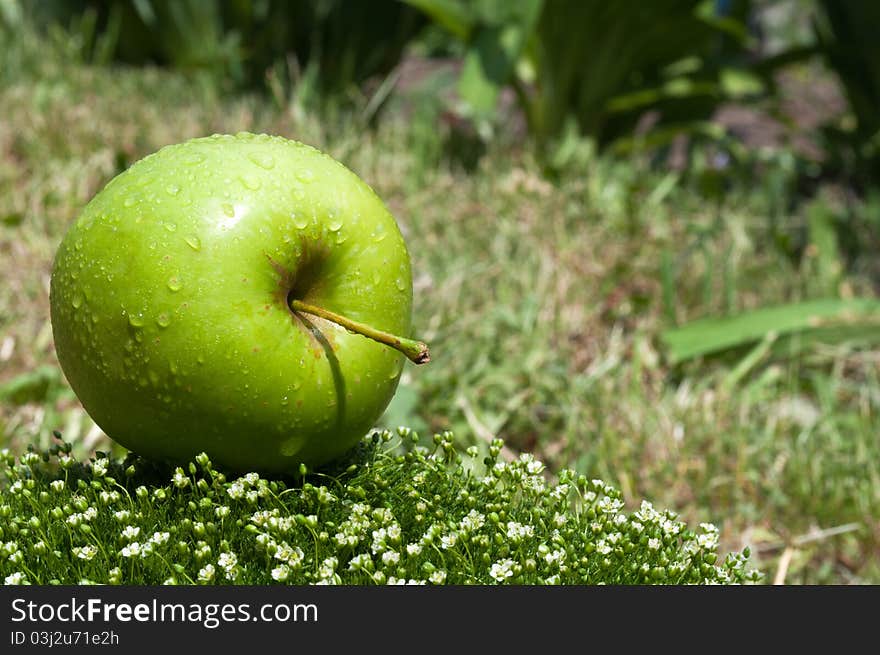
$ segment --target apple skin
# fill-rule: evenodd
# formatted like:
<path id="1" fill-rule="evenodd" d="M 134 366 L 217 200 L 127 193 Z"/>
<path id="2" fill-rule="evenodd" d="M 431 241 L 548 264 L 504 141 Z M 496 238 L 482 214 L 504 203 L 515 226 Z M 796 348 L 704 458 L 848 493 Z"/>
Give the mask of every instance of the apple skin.
<path id="1" fill-rule="evenodd" d="M 199 138 L 166 147 L 142 159 L 112 180 L 92 199 L 64 237 L 56 254 L 50 285 L 51 320 L 57 355 L 65 376 L 90 416 L 113 440 L 146 457 L 185 461 L 204 450 L 216 463 L 234 470 L 293 472 L 302 464 L 318 466 L 348 451 L 375 424 L 395 392 L 405 359 L 399 352 L 325 320 L 289 310 L 288 295 L 397 335 L 410 335 L 412 287 L 409 255 L 395 219 L 368 185 L 336 160 L 309 146 L 279 137 L 243 133 Z"/>

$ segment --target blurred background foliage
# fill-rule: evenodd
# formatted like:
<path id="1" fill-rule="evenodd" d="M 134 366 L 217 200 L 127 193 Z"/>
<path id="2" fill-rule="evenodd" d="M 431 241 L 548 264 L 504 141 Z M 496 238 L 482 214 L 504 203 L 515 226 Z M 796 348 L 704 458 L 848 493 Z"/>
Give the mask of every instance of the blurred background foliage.
<path id="1" fill-rule="evenodd" d="M 869 186 L 877 176 L 880 147 L 880 58 L 875 31 L 880 15 L 877 3 L 854 0 L 675 0 L 605 2 L 599 0 L 1 0 L 0 25 L 8 32 L 29 21 L 50 37 L 64 31 L 75 36 L 77 55 L 88 63 L 168 66 L 198 76 L 225 92 L 260 89 L 285 102 L 294 94 L 298 102 L 330 111 L 358 108 L 371 120 L 416 69 L 433 93 L 435 115 L 444 114 L 455 121 L 467 148 L 479 154 L 489 139 L 528 136 L 550 171 L 568 164 L 584 147 L 625 153 L 636 149 L 669 150 L 677 138 L 689 136 L 689 143 L 709 142 L 735 161 L 750 157 L 730 127 L 713 119 L 729 104 L 759 109 L 786 122 L 797 118 L 780 115 L 779 74 L 806 60 L 833 72 L 847 99 L 847 110 L 814 127 L 822 130 L 823 171 L 844 174 Z"/>
<path id="2" fill-rule="evenodd" d="M 615 483 L 630 500 L 644 497 L 681 510 L 689 520 L 726 521 L 731 548 L 747 544 L 786 581 L 880 581 L 880 258 L 880 3 L 863 0 L 239 0 L 0 0 L 0 441 L 15 447 L 57 428 L 85 449 L 109 444 L 77 404 L 54 360 L 45 288 L 52 255 L 67 224 L 106 181 L 151 150 L 198 134 L 245 129 L 281 133 L 322 147 L 373 183 L 401 222 L 414 259 L 417 333 L 430 341 L 437 362 L 404 379 L 382 422 L 424 431 L 452 429 L 469 446 L 502 435 L 512 449 L 534 451 L 552 467 L 569 466 Z"/>

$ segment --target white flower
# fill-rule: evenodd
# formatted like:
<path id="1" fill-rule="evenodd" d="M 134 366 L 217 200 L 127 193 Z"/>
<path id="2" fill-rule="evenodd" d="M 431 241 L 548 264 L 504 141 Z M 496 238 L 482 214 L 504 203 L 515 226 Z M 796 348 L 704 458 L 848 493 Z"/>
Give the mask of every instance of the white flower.
<path id="1" fill-rule="evenodd" d="M 464 517 L 461 520 L 459 525 L 462 530 L 466 532 L 471 532 L 480 529 L 485 523 L 485 516 L 472 508 L 469 513 Z"/>
<path id="2" fill-rule="evenodd" d="M 401 529 L 398 523 L 393 523 L 386 528 L 386 536 L 391 543 L 396 543 L 400 541 L 401 535 Z"/>
<path id="3" fill-rule="evenodd" d="M 660 517 L 659 513 L 655 510 L 650 502 L 643 500 L 640 507 L 639 511 L 635 513 L 636 518 L 645 523 L 652 523 L 657 521 Z"/>
<path id="4" fill-rule="evenodd" d="M 599 541 L 596 545 L 596 549 L 599 554 L 604 555 L 608 555 L 612 550 L 612 548 L 604 539 Z"/>
<path id="5" fill-rule="evenodd" d="M 709 550 L 716 548 L 718 544 L 718 537 L 717 533 L 705 533 L 697 536 L 697 542 L 700 547 L 704 549 Z"/>
<path id="6" fill-rule="evenodd" d="M 557 564 L 557 565 L 563 562 L 566 555 L 565 551 L 561 549 L 557 549 L 557 550 L 546 553 L 544 556 L 545 561 L 550 565 Z"/>
<path id="7" fill-rule="evenodd" d="M 28 584 L 24 574 L 20 572 L 15 572 L 5 577 L 4 582 L 5 585 L 24 585 Z"/>
<path id="8" fill-rule="evenodd" d="M 441 546 L 444 550 L 454 547 L 457 541 L 458 537 L 457 533 L 452 533 L 446 534 L 441 537 Z"/>
<path id="9" fill-rule="evenodd" d="M 99 477 L 103 477 L 107 471 L 107 461 L 103 458 L 93 461 L 92 468 L 93 474 Z"/>
<path id="10" fill-rule="evenodd" d="M 141 546 L 138 542 L 133 542 L 125 546 L 124 546 L 120 552 L 122 556 L 128 558 L 132 557 L 136 557 L 140 555 L 142 551 Z"/>
<path id="11" fill-rule="evenodd" d="M 386 565 L 393 565 L 398 563 L 400 559 L 400 554 L 395 551 L 386 551 L 382 553 L 381 558 L 382 562 Z"/>
<path id="12" fill-rule="evenodd" d="M 320 582 L 317 584 L 336 584 L 340 579 L 335 571 L 338 564 L 338 559 L 335 557 L 330 557 L 325 559 L 319 567 L 318 574 Z"/>
<path id="13" fill-rule="evenodd" d="M 617 514 L 619 510 L 623 508 L 624 504 L 622 500 L 604 496 L 606 497 L 601 498 L 597 504 L 597 509 L 602 512 L 608 514 Z"/>
<path id="14" fill-rule="evenodd" d="M 77 558 L 88 561 L 94 558 L 97 553 L 97 547 L 90 545 L 80 547 L 73 547 L 72 551 Z"/>
<path id="15" fill-rule="evenodd" d="M 529 453 L 522 453 L 519 458 L 520 462 L 524 464 L 527 471 L 530 475 L 537 475 L 543 472 L 544 468 L 544 464 L 540 461 L 534 458 L 534 456 Z"/>
<path id="16" fill-rule="evenodd" d="M 661 544 L 660 540 L 656 538 L 649 538 L 648 543 L 648 548 L 652 550 L 657 550 L 660 548 Z"/>
<path id="17" fill-rule="evenodd" d="M 681 528 L 681 524 L 675 521 L 668 518 L 663 518 L 660 523 L 662 529 L 666 534 L 671 535 L 676 535 L 680 532 Z"/>
<path id="18" fill-rule="evenodd" d="M 288 579 L 290 571 L 289 567 L 285 564 L 284 564 L 272 569 L 271 574 L 273 579 L 280 582 L 284 582 Z"/>
<path id="19" fill-rule="evenodd" d="M 118 501 L 120 498 L 119 492 L 115 491 L 108 492 L 103 490 L 100 494 L 100 499 L 103 505 L 110 505 Z"/>
<path id="20" fill-rule="evenodd" d="M 179 488 L 184 488 L 189 485 L 190 481 L 188 477 L 185 474 L 181 467 L 177 467 L 172 478 L 173 484 Z"/>
<path id="21" fill-rule="evenodd" d="M 239 479 L 231 484 L 227 489 L 227 493 L 231 498 L 236 499 L 243 497 L 245 490 L 244 486 Z"/>
<path id="22" fill-rule="evenodd" d="M 128 521 L 131 515 L 128 510 L 121 510 L 114 512 L 114 517 L 118 522 L 123 523 Z"/>
<path id="23" fill-rule="evenodd" d="M 50 483 L 51 489 L 56 492 L 61 493 L 65 488 L 65 482 L 62 480 L 55 480 Z"/>
<path id="24" fill-rule="evenodd" d="M 372 560 L 368 554 L 362 553 L 352 558 L 349 563 L 348 570 L 353 571 L 370 568 L 372 564 Z"/>
<path id="25" fill-rule="evenodd" d="M 150 542 L 156 545 L 160 545 L 166 543 L 170 538 L 170 532 L 160 532 L 156 531 L 150 538 Z"/>
<path id="26" fill-rule="evenodd" d="M 219 518 L 224 518 L 229 515 L 230 509 L 228 506 L 223 505 L 215 508 L 215 515 Z"/>
<path id="27" fill-rule="evenodd" d="M 139 535 L 140 531 L 140 527 L 134 526 L 129 525 L 124 528 L 121 534 L 121 536 L 127 540 L 131 541 L 135 539 Z"/>
<path id="28" fill-rule="evenodd" d="M 286 542 L 282 542 L 278 547 L 275 553 L 274 558 L 287 564 L 294 569 L 299 568 L 304 558 L 304 553 L 300 547 L 292 547 Z"/>
<path id="29" fill-rule="evenodd" d="M 497 581 L 501 582 L 513 576 L 514 572 L 513 571 L 514 561 L 508 558 L 503 560 L 497 561 L 493 563 L 490 569 L 490 576 Z"/>
<path id="30" fill-rule="evenodd" d="M 198 574 L 198 581 L 206 583 L 213 580 L 215 575 L 215 569 L 213 565 L 208 564 L 201 569 Z"/>
<path id="31" fill-rule="evenodd" d="M 415 556 L 419 555 L 422 551 L 422 545 L 418 543 L 410 543 L 412 544 L 407 544 L 406 549 L 408 556 Z"/>
<path id="32" fill-rule="evenodd" d="M 534 532 L 533 526 L 529 525 L 524 525 L 520 523 L 512 521 L 507 522 L 507 529 L 506 533 L 509 539 L 514 542 L 518 542 L 524 538 L 533 536 Z"/>
<path id="33" fill-rule="evenodd" d="M 435 570 L 429 577 L 429 581 L 434 584 L 440 585 L 445 583 L 447 576 L 446 571 L 442 570 Z"/>
<path id="34" fill-rule="evenodd" d="M 234 553 L 226 552 L 222 552 L 218 558 L 218 565 L 222 568 L 227 572 L 231 571 L 235 567 L 237 563 L 237 557 Z"/>
<path id="35" fill-rule="evenodd" d="M 550 492 L 551 497 L 556 500 L 561 500 L 567 497 L 569 492 L 569 484 L 561 483 L 554 486 Z"/>

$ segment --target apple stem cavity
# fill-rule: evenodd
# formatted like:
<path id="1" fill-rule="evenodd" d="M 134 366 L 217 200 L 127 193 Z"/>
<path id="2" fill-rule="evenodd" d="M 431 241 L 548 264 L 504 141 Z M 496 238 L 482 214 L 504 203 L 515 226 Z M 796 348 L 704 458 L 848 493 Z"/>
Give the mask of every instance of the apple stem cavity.
<path id="1" fill-rule="evenodd" d="M 428 347 L 424 342 L 397 336 L 377 329 L 363 323 L 358 322 L 324 308 L 309 304 L 297 299 L 289 298 L 288 303 L 292 311 L 310 314 L 335 323 L 348 330 L 366 337 L 395 349 L 404 354 L 409 360 L 418 365 L 430 362 L 430 355 Z"/>

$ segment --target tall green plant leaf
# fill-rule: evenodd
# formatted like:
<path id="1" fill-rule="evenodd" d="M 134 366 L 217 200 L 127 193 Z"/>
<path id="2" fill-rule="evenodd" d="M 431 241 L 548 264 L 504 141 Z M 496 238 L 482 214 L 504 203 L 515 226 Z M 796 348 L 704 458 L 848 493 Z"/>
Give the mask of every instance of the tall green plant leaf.
<path id="1" fill-rule="evenodd" d="M 764 308 L 730 317 L 700 319 L 662 333 L 661 337 L 671 362 L 678 363 L 698 357 L 757 342 L 772 334 L 778 336 L 814 332 L 825 340 L 838 341 L 842 339 L 860 338 L 880 342 L 880 301 L 873 299 L 824 299 Z"/>
<path id="2" fill-rule="evenodd" d="M 543 0 L 521 0 L 515 3 L 509 3 L 509 11 L 493 13 L 483 11 L 485 23 L 478 23 L 472 33 L 472 41 L 464 61 L 459 84 L 459 94 L 478 115 L 488 116 L 494 112 L 501 90 L 511 82 L 517 64 L 528 40 L 532 34 L 543 4 Z"/>

